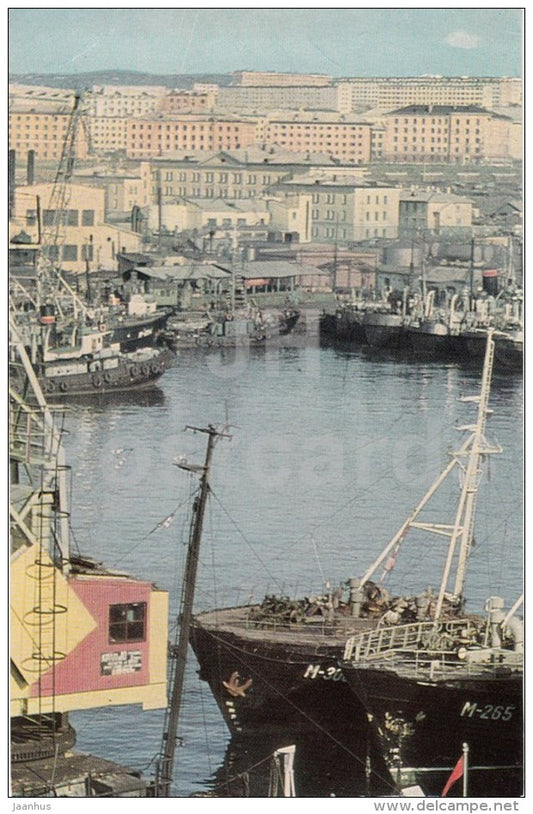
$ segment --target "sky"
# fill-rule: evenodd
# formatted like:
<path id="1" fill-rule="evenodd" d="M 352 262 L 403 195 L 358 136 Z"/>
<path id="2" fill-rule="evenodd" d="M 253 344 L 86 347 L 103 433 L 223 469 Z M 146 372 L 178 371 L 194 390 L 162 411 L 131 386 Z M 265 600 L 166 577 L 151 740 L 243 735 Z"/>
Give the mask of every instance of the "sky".
<path id="1" fill-rule="evenodd" d="M 522 9 L 495 8 L 269 8 L 131 8 L 10 8 L 8 17 L 9 73 L 79 73 L 96 70 L 119 69 L 168 74 L 225 73 L 240 69 L 327 74 L 335 76 L 411 75 L 452 75 L 519 76 L 522 72 Z"/>

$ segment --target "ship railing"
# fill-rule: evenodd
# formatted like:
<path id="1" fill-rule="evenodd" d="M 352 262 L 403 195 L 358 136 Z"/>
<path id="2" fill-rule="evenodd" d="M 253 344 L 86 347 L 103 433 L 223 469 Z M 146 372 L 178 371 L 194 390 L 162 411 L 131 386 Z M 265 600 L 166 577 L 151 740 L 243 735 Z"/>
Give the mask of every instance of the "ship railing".
<path id="1" fill-rule="evenodd" d="M 292 620 L 285 615 L 277 617 L 274 615 L 267 614 L 263 615 L 258 614 L 252 616 L 248 615 L 240 621 L 232 620 L 232 626 L 241 627 L 246 629 L 263 630 L 266 632 L 293 632 L 297 630 L 301 633 L 319 634 L 324 636 L 333 635 L 338 632 L 337 624 L 323 616 L 316 616 L 303 619 L 299 617 Z"/>
<path id="2" fill-rule="evenodd" d="M 464 643 L 473 643 L 480 626 L 469 619 L 459 619 L 440 622 L 429 621 L 385 626 L 359 634 L 348 639 L 345 646 L 344 660 L 357 662 L 396 655 L 400 653 L 419 652 L 424 653 L 426 660 L 429 654 L 443 651 L 454 652 Z"/>

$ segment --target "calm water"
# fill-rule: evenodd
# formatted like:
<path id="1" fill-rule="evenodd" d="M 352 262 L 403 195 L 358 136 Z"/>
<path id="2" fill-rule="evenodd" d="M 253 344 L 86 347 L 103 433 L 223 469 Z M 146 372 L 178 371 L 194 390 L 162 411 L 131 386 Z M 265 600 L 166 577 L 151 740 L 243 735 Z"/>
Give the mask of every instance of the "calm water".
<path id="1" fill-rule="evenodd" d="M 177 610 L 189 520 L 187 502 L 198 481 L 172 464 L 180 456 L 202 464 L 207 436 L 184 431 L 185 425 L 230 424 L 231 440 L 220 440 L 215 448 L 211 480 L 213 495 L 206 514 L 196 599 L 196 610 L 262 599 L 266 593 L 308 594 L 320 591 L 326 579 L 336 584 L 362 572 L 397 529 L 444 465 L 448 449 L 462 436 L 453 427 L 473 417 L 473 407 L 458 398 L 478 392 L 479 372 L 452 364 L 368 358 L 363 352 L 344 353 L 320 346 L 314 335 L 306 343 L 200 354 L 183 350 L 154 392 L 127 396 L 101 404 L 73 404 L 67 417 L 65 445 L 72 470 L 72 523 L 76 543 L 83 553 L 155 583 L 171 593 L 172 620 Z M 519 377 L 494 375 L 487 436 L 504 447 L 501 455 L 492 456 L 478 500 L 476 545 L 471 559 L 467 590 L 470 610 L 481 609 L 487 595 L 502 595 L 510 606 L 522 589 L 522 436 L 523 386 Z M 177 750 L 174 793 L 178 797 L 206 791 L 228 779 L 228 766 L 243 770 L 265 758 L 265 744 L 233 744 L 207 686 L 197 678 L 195 658 L 191 652 L 179 731 L 184 747 Z M 78 747 L 152 773 L 162 731 L 163 712 L 129 707 L 86 711 L 71 716 L 78 735 Z M 324 745 L 297 744 L 296 791 L 301 796 L 351 796 L 365 791 L 359 768 Z M 437 581 L 432 551 L 419 551 L 414 543 L 397 562 L 395 589 L 418 590 Z M 251 794 L 264 794 L 264 780 L 251 775 Z M 167 527 L 156 527 L 172 513 L 175 520 Z M 447 523 L 450 513 L 435 518 Z"/>

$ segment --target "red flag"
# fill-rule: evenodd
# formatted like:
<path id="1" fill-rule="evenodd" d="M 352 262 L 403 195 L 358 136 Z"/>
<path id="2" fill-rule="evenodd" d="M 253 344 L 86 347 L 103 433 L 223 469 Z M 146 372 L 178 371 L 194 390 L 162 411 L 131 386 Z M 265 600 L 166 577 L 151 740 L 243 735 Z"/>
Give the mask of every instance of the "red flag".
<path id="1" fill-rule="evenodd" d="M 463 775 L 464 771 L 464 755 L 462 755 L 457 762 L 448 779 L 444 788 L 442 792 L 441 797 L 445 797 L 453 784 Z"/>

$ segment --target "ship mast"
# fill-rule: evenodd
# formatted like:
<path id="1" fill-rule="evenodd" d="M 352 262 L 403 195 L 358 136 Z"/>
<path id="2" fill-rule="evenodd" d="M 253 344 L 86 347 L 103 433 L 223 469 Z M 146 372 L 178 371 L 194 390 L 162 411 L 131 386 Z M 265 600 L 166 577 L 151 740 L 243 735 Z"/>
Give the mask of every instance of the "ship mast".
<path id="1" fill-rule="evenodd" d="M 481 461 L 485 455 L 502 451 L 498 445 L 490 446 L 485 437 L 486 417 L 490 411 L 488 405 L 494 356 L 494 341 L 490 330 L 487 334 L 487 341 L 480 394 L 476 396 L 463 397 L 463 401 L 478 403 L 477 416 L 475 424 L 456 427 L 460 430 L 466 430 L 470 433 L 457 451 L 453 452 L 449 462 L 398 531 L 365 573 L 360 583 L 361 587 L 371 578 L 379 567 L 385 563 L 381 582 L 394 565 L 396 557 L 410 529 L 417 529 L 440 536 L 449 537 L 449 543 L 434 618 L 439 618 L 450 579 L 453 561 L 457 561 L 453 593 L 456 598 L 461 599 L 466 577 L 466 570 L 473 542 L 474 517 L 481 472 Z M 461 490 L 453 524 L 428 522 L 418 519 L 424 508 L 450 474 L 457 466 L 461 472 Z"/>
<path id="2" fill-rule="evenodd" d="M 213 426 L 209 425 L 206 429 L 187 425 L 186 429 L 207 434 L 208 440 L 204 465 L 197 466 L 181 462 L 177 464 L 180 468 L 201 474 L 199 495 L 195 498 L 186 560 L 178 622 L 178 642 L 171 649 L 172 664 L 170 682 L 170 697 L 162 740 L 162 756 L 156 772 L 155 792 L 158 797 L 169 797 L 173 774 L 174 757 L 185 672 L 195 590 L 197 569 L 204 517 L 207 500 L 210 490 L 209 479 L 212 454 L 215 443 L 220 437 L 231 438 L 227 433 L 217 431 Z"/>
<path id="3" fill-rule="evenodd" d="M 436 609 L 436 618 L 439 618 L 455 552 L 457 541 L 460 541 L 459 552 L 453 592 L 456 597 L 462 597 L 466 575 L 466 569 L 473 542 L 474 519 L 478 488 L 481 474 L 480 465 L 483 456 L 491 452 L 502 451 L 498 448 L 489 446 L 485 438 L 486 417 L 489 412 L 488 404 L 494 356 L 494 343 L 492 331 L 488 331 L 481 388 L 479 396 L 465 397 L 464 401 L 478 402 L 477 418 L 468 445 L 468 460 L 463 472 L 463 483 L 440 589 Z M 461 429 L 470 429 L 470 427 L 458 428 Z"/>

